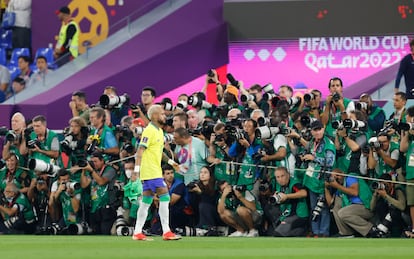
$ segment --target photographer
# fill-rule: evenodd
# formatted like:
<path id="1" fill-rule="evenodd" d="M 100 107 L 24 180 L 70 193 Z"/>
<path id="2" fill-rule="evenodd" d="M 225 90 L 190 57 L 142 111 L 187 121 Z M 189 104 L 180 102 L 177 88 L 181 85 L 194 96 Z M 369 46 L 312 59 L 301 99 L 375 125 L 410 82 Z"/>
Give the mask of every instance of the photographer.
<path id="1" fill-rule="evenodd" d="M 102 105 L 104 109 L 108 110 L 110 114 L 110 119 L 112 127 L 113 126 L 118 125 L 120 124 L 123 117 L 128 115 L 129 108 L 128 106 L 129 100 L 129 96 L 124 95 L 124 97 L 126 97 L 124 102 L 120 101 L 117 104 L 113 105 Z M 104 90 L 103 95 L 109 96 L 108 97 L 109 101 L 111 98 L 118 97 L 117 89 L 113 86 L 106 86 Z M 100 99 L 100 104 L 102 104 L 101 101 Z M 120 97 L 119 100 L 121 100 Z"/>
<path id="2" fill-rule="evenodd" d="M 321 120 L 321 114 L 323 113 L 322 106 L 322 94 L 319 90 L 315 89 L 314 89 L 309 93 L 304 95 L 304 106 L 302 110 L 302 111 L 306 113 L 312 118 L 314 118 L 318 120 Z"/>
<path id="3" fill-rule="evenodd" d="M 387 132 L 383 132 L 378 135 L 378 137 L 374 137 L 369 140 L 370 147 L 370 151 L 368 159 L 368 169 L 371 173 L 371 177 L 377 178 L 383 174 L 388 173 L 394 172 L 398 162 L 399 158 L 399 146 L 396 142 L 391 142 L 391 136 L 386 133 Z"/>
<path id="4" fill-rule="evenodd" d="M 81 117 L 76 116 L 69 120 L 69 132 L 65 135 L 65 139 L 61 143 L 61 149 L 69 158 L 67 168 L 77 165 L 80 160 L 85 161 L 87 157 L 86 148 L 86 144 L 89 132 L 89 130 L 84 119 Z"/>
<path id="5" fill-rule="evenodd" d="M 116 216 L 114 205 L 116 198 L 116 191 L 114 188 L 114 183 L 116 176 L 116 171 L 112 166 L 105 164 L 104 158 L 102 154 L 98 152 L 94 152 L 91 157 L 90 160 L 86 167 L 82 168 L 81 181 L 81 188 L 90 188 L 91 204 L 91 211 L 89 222 L 95 234 L 110 234 L 111 228 Z"/>
<path id="6" fill-rule="evenodd" d="M 214 164 L 214 177 L 218 180 L 225 180 L 231 184 L 235 184 L 236 178 L 230 164 L 222 161 L 230 161 L 230 156 L 229 158 L 228 153 L 229 147 L 233 144 L 232 140 L 226 132 L 225 125 L 224 123 L 217 123 L 214 127 L 214 132 L 211 136 L 210 140 L 209 153 L 207 160 L 209 163 Z"/>
<path id="7" fill-rule="evenodd" d="M 403 92 L 396 92 L 393 97 L 393 104 L 394 110 L 393 112 L 390 116 L 388 120 L 390 122 L 397 125 L 402 122 L 406 122 L 406 109 L 407 97 L 405 93 Z M 400 132 L 393 127 L 386 132 L 391 136 L 391 141 L 397 143 L 401 142 L 400 141 Z"/>
<path id="8" fill-rule="evenodd" d="M 255 189 L 253 193 L 256 195 L 257 190 L 254 187 L 257 178 L 261 178 L 260 172 L 260 168 L 254 165 L 260 164 L 260 157 L 253 156 L 258 153 L 258 150 L 264 148 L 261 140 L 256 138 L 255 133 L 258 125 L 255 121 L 251 119 L 247 119 L 243 124 L 243 130 L 241 131 L 239 130 L 234 133 L 236 140 L 229 149 L 228 153 L 229 157 L 237 159 L 237 162 L 242 163 L 238 171 L 237 185 L 246 185 L 248 190 L 251 191 Z"/>
<path id="9" fill-rule="evenodd" d="M 105 123 L 105 119 L 106 115 L 104 109 L 97 107 L 93 107 L 90 112 L 90 120 L 92 128 L 90 137 L 87 142 L 88 145 L 87 152 L 92 153 L 95 151 L 97 151 L 105 155 L 104 156 L 106 161 L 113 157 L 118 157 L 120 149 L 119 151 L 118 143 L 112 131 Z"/>
<path id="10" fill-rule="evenodd" d="M 327 96 L 326 100 L 326 104 L 323 112 L 321 116 L 321 121 L 326 127 L 326 135 L 333 140 L 336 134 L 336 130 L 332 126 L 332 122 L 337 121 L 341 121 L 348 118 L 350 112 L 355 110 L 355 105 L 353 101 L 347 98 L 343 97 L 343 84 L 340 78 L 335 77 L 329 80 L 329 87 L 330 95 Z"/>
<path id="11" fill-rule="evenodd" d="M 360 164 L 362 152 L 362 148 L 367 144 L 367 134 L 366 130 L 367 128 L 365 114 L 358 110 L 352 111 L 349 115 L 349 119 L 337 123 L 344 124 L 341 128 L 337 127 L 337 133 L 335 138 L 336 156 L 336 166 L 343 171 L 348 173 L 352 173 L 361 174 L 361 168 Z"/>
<path id="12" fill-rule="evenodd" d="M 137 118 L 141 118 L 145 123 L 145 125 L 148 125 L 149 121 L 148 115 L 147 113 L 149 109 L 154 103 L 154 101 L 156 97 L 156 92 L 154 88 L 147 86 L 142 89 L 141 94 L 141 103 L 138 104 L 133 107 L 132 111 L 134 114 L 136 119 Z"/>
<path id="13" fill-rule="evenodd" d="M 194 183 L 190 186 L 188 186 L 190 194 L 191 200 L 195 200 L 194 202 L 197 206 L 195 211 L 198 215 L 195 216 L 198 220 L 196 227 L 201 229 L 208 230 L 223 224 L 221 220 L 217 211 L 217 202 L 219 198 L 219 194 L 215 187 L 216 181 L 210 167 L 204 166 L 201 170 L 199 176 L 200 180 Z"/>
<path id="14" fill-rule="evenodd" d="M 29 171 L 25 171 L 19 167 L 18 157 L 15 153 L 10 153 L 8 157 L 5 157 L 6 162 L 6 166 L 4 168 L 0 168 L 0 192 L 3 192 L 8 182 L 9 183 L 14 183 L 19 190 L 20 193 L 26 194 L 28 190 L 32 180 L 34 178 L 33 174 Z"/>
<path id="15" fill-rule="evenodd" d="M 309 214 L 309 210 L 306 202 L 307 192 L 305 188 L 295 178 L 291 178 L 289 173 L 285 167 L 278 167 L 275 171 L 276 186 L 274 196 L 269 197 L 269 201 L 264 208 L 264 215 L 269 221 L 271 225 L 268 230 L 269 235 L 283 237 L 304 236 L 307 228 Z"/>
<path id="16" fill-rule="evenodd" d="M 21 233 L 30 234 L 34 233 L 36 225 L 35 217 L 32 206 L 29 201 L 25 195 L 20 193 L 18 189 L 14 183 L 8 183 L 4 191 L 1 195 L 5 194 L 0 200 L 0 214 L 3 220 L 0 223 L 0 233 L 9 234 L 7 233 L 14 234 Z"/>
<path id="17" fill-rule="evenodd" d="M 3 158 L 9 157 L 10 153 L 15 153 L 18 157 L 19 165 L 24 166 L 26 163 L 26 156 L 23 156 L 20 152 L 20 147 L 22 144 L 22 135 L 24 134 L 24 130 L 26 126 L 25 119 L 22 113 L 18 112 L 12 115 L 11 122 L 11 130 L 7 134 L 5 140 L 3 144 L 2 155 Z"/>
<path id="18" fill-rule="evenodd" d="M 396 237 L 400 237 L 404 226 L 402 216 L 402 212 L 404 212 L 406 207 L 406 200 L 404 192 L 401 187 L 397 186 L 392 181 L 391 175 L 387 174 L 382 174 L 379 179 L 385 180 L 387 182 L 374 182 L 372 185 L 374 192 L 371 200 L 370 207 L 377 221 L 376 231 L 377 237 L 384 237 L 389 236 Z"/>
<path id="19" fill-rule="evenodd" d="M 409 207 L 412 230 L 405 231 L 405 235 L 410 238 L 414 238 L 414 130 L 407 131 L 402 131 L 401 136 L 400 152 L 405 153 L 407 158 L 406 161 L 405 166 L 406 176 L 405 174 L 406 181 L 411 184 L 406 186 L 406 190 L 407 206 Z M 407 123 L 414 123 L 414 106 L 410 106 L 406 112 L 406 119 Z"/>
<path id="20" fill-rule="evenodd" d="M 330 217 L 329 210 L 324 203 L 324 182 L 323 175 L 324 170 L 329 170 L 333 166 L 335 158 L 336 150 L 333 142 L 328 137 L 324 135 L 325 130 L 321 122 L 317 120 L 311 123 L 310 127 L 311 129 L 312 139 L 305 145 L 309 153 L 303 155 L 299 158 L 307 164 L 303 181 L 303 185 L 308 189 L 308 193 L 310 200 L 310 209 L 313 210 L 319 203 L 323 204 L 321 208 L 320 215 L 312 220 L 311 225 L 313 235 L 318 236 L 329 236 Z"/>
<path id="21" fill-rule="evenodd" d="M 39 159 L 47 163 L 51 163 L 52 159 L 58 159 L 59 155 L 60 146 L 57 134 L 51 130 L 47 129 L 47 123 L 46 118 L 42 115 L 38 115 L 33 118 L 32 123 L 33 130 L 30 128 L 25 129 L 23 136 L 22 143 L 20 147 L 20 153 L 24 155 L 29 154 L 31 158 Z"/>
<path id="22" fill-rule="evenodd" d="M 57 174 L 58 178 L 51 186 L 51 190 L 49 202 L 49 213 L 51 216 L 52 222 L 57 223 L 60 227 L 62 229 L 69 226 L 71 224 L 76 224 L 81 223 L 82 219 L 79 212 L 80 210 L 80 206 L 81 192 L 79 183 L 70 181 L 70 172 L 64 169 L 60 169 Z"/>
<path id="23" fill-rule="evenodd" d="M 207 165 L 208 150 L 203 141 L 198 138 L 194 137 L 190 135 L 187 129 L 183 128 L 179 128 L 174 131 L 174 141 L 176 145 L 174 152 L 177 161 L 179 165 L 179 171 L 178 173 L 184 176 L 184 183 L 187 184 L 195 180 L 198 180 L 198 174 L 202 167 Z"/>
<path id="24" fill-rule="evenodd" d="M 231 186 L 225 181 L 219 181 L 217 186 L 221 193 L 221 195 L 217 207 L 218 213 L 222 221 L 236 230 L 236 231 L 229 235 L 229 237 L 254 237 L 258 236 L 258 230 L 254 227 L 260 225 L 263 212 L 260 206 L 260 204 L 252 193 L 243 186 Z"/>
<path id="25" fill-rule="evenodd" d="M 344 176 L 345 173 L 339 169 L 334 169 L 325 183 L 325 195 L 327 203 L 332 208 L 332 212 L 339 231 L 339 235 L 344 237 L 351 236 L 356 232 L 365 237 L 371 237 L 373 232 L 373 225 L 369 220 L 374 216 L 370 210 L 370 203 L 372 196 L 370 188 L 363 179 L 358 179 L 350 175 Z"/>
<path id="26" fill-rule="evenodd" d="M 368 118 L 368 125 L 370 132 L 375 132 L 375 134 L 378 134 L 381 128 L 382 129 L 383 128 L 385 120 L 386 119 L 384 110 L 373 103 L 372 98 L 369 94 L 365 93 L 364 93 L 359 97 L 359 102 L 356 106 L 357 110 L 360 110 L 366 114 Z"/>
<path id="27" fill-rule="evenodd" d="M 88 123 L 89 125 L 89 115 L 90 109 L 86 101 L 86 94 L 82 91 L 77 91 L 73 93 L 71 97 L 71 101 L 69 102 L 69 106 L 71 110 L 72 114 L 72 117 L 80 117 L 84 119 L 87 125 Z"/>
<path id="28" fill-rule="evenodd" d="M 242 94 L 241 100 L 247 104 L 248 110 L 252 111 L 256 109 L 260 109 L 264 112 L 265 116 L 262 117 L 264 117 L 268 115 L 269 111 L 269 103 L 265 100 L 263 99 L 262 88 L 259 84 L 255 84 L 252 86 L 247 90 L 243 87 L 243 84 L 240 85 L 240 90 Z M 247 117 L 250 117 L 250 114 L 247 114 Z"/>

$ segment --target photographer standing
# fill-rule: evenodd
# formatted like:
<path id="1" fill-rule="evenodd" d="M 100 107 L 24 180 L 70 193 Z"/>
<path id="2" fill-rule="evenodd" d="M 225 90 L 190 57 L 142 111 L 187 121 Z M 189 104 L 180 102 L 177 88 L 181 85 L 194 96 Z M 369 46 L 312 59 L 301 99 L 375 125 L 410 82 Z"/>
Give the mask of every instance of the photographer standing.
<path id="1" fill-rule="evenodd" d="M 115 201 L 118 197 L 114 188 L 114 184 L 116 176 L 116 171 L 112 166 L 105 164 L 103 155 L 98 152 L 94 152 L 91 157 L 87 166 L 83 168 L 80 182 L 83 189 L 90 187 L 91 205 L 91 213 L 89 222 L 95 234 L 110 234 L 111 227 L 116 218 L 115 205 Z M 87 170 L 88 176 L 86 173 Z"/>
<path id="2" fill-rule="evenodd" d="M 376 227 L 375 237 L 384 237 L 389 236 L 396 237 L 400 237 L 403 229 L 404 229 L 404 225 L 401 213 L 406 209 L 406 198 L 403 190 L 393 182 L 390 174 L 382 174 L 379 179 L 385 180 L 387 182 L 375 182 L 371 185 L 374 189 L 374 193 L 371 200 L 370 208 L 379 224 Z"/>
<path id="3" fill-rule="evenodd" d="M 369 130 L 370 133 L 375 132 L 375 134 L 379 133 L 380 129 L 382 129 L 384 125 L 385 119 L 386 119 L 384 110 L 378 106 L 374 104 L 370 95 L 366 93 L 363 93 L 360 97 L 359 102 L 356 106 L 356 108 L 360 110 L 366 114 L 368 118 L 368 125 L 370 132 Z"/>
<path id="4" fill-rule="evenodd" d="M 111 157 L 117 157 L 120 151 L 118 145 L 117 141 L 114 135 L 112 130 L 105 124 L 105 119 L 106 115 L 104 109 L 97 107 L 93 107 L 90 112 L 90 121 L 93 128 L 91 131 L 91 135 L 87 142 L 89 146 L 87 150 L 90 153 L 97 151 L 103 154 L 106 161 Z"/>
<path id="5" fill-rule="evenodd" d="M 352 177 L 352 175 L 344 176 L 344 172 L 339 169 L 334 169 L 328 181 L 325 182 L 325 195 L 328 206 L 333 208 L 332 211 L 340 235 L 344 237 L 353 235 L 355 231 L 365 237 L 371 237 L 373 232 L 373 225 L 370 221 L 373 215 L 370 209 L 370 203 L 372 196 L 371 190 L 364 180 Z M 334 193 L 332 194 L 329 188 L 333 189 Z"/>
<path id="6" fill-rule="evenodd" d="M 71 97 L 71 101 L 69 102 L 69 106 L 71 110 L 73 118 L 74 117 L 78 117 L 78 116 L 84 119 L 87 124 L 89 124 L 89 115 L 90 109 L 87 103 L 86 102 L 86 94 L 82 91 L 77 91 L 73 93 Z"/>
<path id="7" fill-rule="evenodd" d="M 25 166 L 27 157 L 22 155 L 20 152 L 20 147 L 22 144 L 22 139 L 24 132 L 25 126 L 26 128 L 25 118 L 22 113 L 18 112 L 12 115 L 11 122 L 11 130 L 7 134 L 5 140 L 3 144 L 2 157 L 4 159 L 10 156 L 10 153 L 13 153 L 17 155 L 19 164 L 21 166 Z"/>
<path id="8" fill-rule="evenodd" d="M 412 231 L 406 231 L 405 235 L 410 238 L 414 238 L 414 130 L 410 130 L 408 131 L 402 131 L 400 149 L 401 153 L 406 153 L 406 157 L 407 157 L 405 166 L 406 174 L 405 179 L 411 185 L 407 185 L 406 190 L 407 205 L 410 211 L 411 223 Z M 414 123 L 414 106 L 410 106 L 407 110 L 406 121 L 411 124 Z"/>
<path id="9" fill-rule="evenodd" d="M 20 150 L 21 154 L 25 155 L 29 152 L 30 158 L 39 159 L 47 163 L 51 163 L 51 161 L 57 159 L 59 155 L 60 146 L 57 134 L 51 130 L 47 129 L 47 123 L 46 118 L 42 115 L 36 115 L 32 120 L 33 132 L 30 127 L 24 131 L 22 143 Z"/>
<path id="10" fill-rule="evenodd" d="M 237 230 L 228 236 L 231 237 L 255 237 L 259 235 L 255 226 L 260 224 L 263 212 L 259 203 L 256 199 L 252 192 L 240 186 L 231 186 L 225 181 L 220 181 L 217 185 L 221 193 L 217 208 L 219 215 L 223 222 Z"/>
<path id="11" fill-rule="evenodd" d="M 214 127 L 214 132 L 215 133 L 211 134 L 209 150 L 209 156 L 207 159 L 208 162 L 214 164 L 214 177 L 218 180 L 225 180 L 231 184 L 235 184 L 236 179 L 235 172 L 232 171 L 232 168 L 229 162 L 230 160 L 228 153 L 229 148 L 232 144 L 232 139 L 226 134 L 225 125 L 224 123 L 217 123 Z M 222 161 L 228 161 L 226 162 Z"/>
<path id="12" fill-rule="evenodd" d="M 70 126 L 68 134 L 66 134 L 65 139 L 61 142 L 61 146 L 62 152 L 66 153 L 69 157 L 67 168 L 74 167 L 72 166 L 78 165 L 79 161 L 86 161 L 87 156 L 86 151 L 86 144 L 89 132 L 89 130 L 84 119 L 77 116 L 70 119 L 69 122 Z"/>
<path id="13" fill-rule="evenodd" d="M 391 141 L 391 136 L 385 132 L 381 132 L 376 138 L 374 137 L 369 140 L 370 147 L 370 151 L 368 159 L 368 172 L 372 172 L 371 177 L 377 178 L 383 174 L 390 173 L 394 172 L 398 162 L 400 153 L 399 152 L 399 145 L 396 143 Z"/>
<path id="14" fill-rule="evenodd" d="M 330 217 L 329 210 L 325 203 L 324 194 L 324 170 L 328 170 L 333 167 L 336 151 L 334 144 L 328 137 L 324 135 L 325 130 L 321 122 L 317 120 L 311 123 L 310 127 L 311 129 L 312 138 L 306 146 L 310 153 L 301 156 L 301 160 L 307 164 L 307 165 L 303 181 L 303 185 L 308 188 L 308 192 L 310 200 L 310 209 L 314 211 L 318 203 L 319 204 L 320 214 L 312 220 L 311 225 L 313 235 L 318 236 L 329 236 Z"/>
<path id="15" fill-rule="evenodd" d="M 1 199 L 0 210 L 0 214 L 3 220 L 0 223 L 0 233 L 18 233 L 22 232 L 26 234 L 31 234 L 35 231 L 36 223 L 35 216 L 33 210 L 33 208 L 28 199 L 25 195 L 20 193 L 18 189 L 14 183 L 8 183 L 4 191 L 4 195 Z"/>
<path id="16" fill-rule="evenodd" d="M 270 235 L 284 237 L 304 236 L 306 232 L 309 214 L 309 210 L 306 202 L 307 192 L 305 188 L 295 178 L 291 178 L 289 173 L 285 167 L 279 167 L 275 170 L 276 188 L 274 195 L 269 198 L 269 202 L 264 209 L 264 214 L 271 224 L 268 231 Z"/>
<path id="17" fill-rule="evenodd" d="M 337 133 L 335 138 L 336 156 L 336 166 L 345 172 L 350 173 L 361 174 L 361 157 L 362 149 L 367 143 L 367 134 L 366 130 L 367 128 L 365 115 L 359 111 L 354 111 L 350 113 L 349 118 L 339 123 L 347 123 L 352 124 L 343 126 L 342 129 L 337 128 Z"/>
<path id="18" fill-rule="evenodd" d="M 321 121 L 326 127 L 326 135 L 333 140 L 336 134 L 336 130 L 332 126 L 332 122 L 336 121 L 340 121 L 348 118 L 350 112 L 355 110 L 355 105 L 353 101 L 347 98 L 343 97 L 343 84 L 340 78 L 335 77 L 329 80 L 329 87 L 330 95 L 327 96 L 326 100 L 326 104 L 323 112 L 321 116 Z"/>

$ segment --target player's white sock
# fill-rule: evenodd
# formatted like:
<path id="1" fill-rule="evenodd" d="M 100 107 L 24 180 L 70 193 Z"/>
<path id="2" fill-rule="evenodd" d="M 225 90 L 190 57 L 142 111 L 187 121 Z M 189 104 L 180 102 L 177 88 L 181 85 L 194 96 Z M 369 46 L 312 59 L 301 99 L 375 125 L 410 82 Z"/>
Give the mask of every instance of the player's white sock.
<path id="1" fill-rule="evenodd" d="M 160 201 L 159 206 L 159 214 L 162 227 L 163 231 L 163 233 L 169 232 L 170 231 L 169 222 L 169 201 Z"/>
<path id="2" fill-rule="evenodd" d="M 142 232 L 142 229 L 144 225 L 148 214 L 148 210 L 150 206 L 151 205 L 143 202 L 140 202 L 140 204 L 139 208 L 137 212 L 137 218 L 134 231 L 134 235 Z"/>

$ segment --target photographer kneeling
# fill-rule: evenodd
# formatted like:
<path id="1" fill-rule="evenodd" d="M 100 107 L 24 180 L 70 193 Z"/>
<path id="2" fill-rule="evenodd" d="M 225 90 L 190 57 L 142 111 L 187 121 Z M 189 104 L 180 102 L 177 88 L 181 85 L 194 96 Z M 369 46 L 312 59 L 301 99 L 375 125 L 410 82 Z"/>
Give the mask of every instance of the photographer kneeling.
<path id="1" fill-rule="evenodd" d="M 266 217 L 270 219 L 272 226 L 269 226 L 268 233 L 274 236 L 287 237 L 300 236 L 304 236 L 307 229 L 309 211 L 306 200 L 307 195 L 307 191 L 298 181 L 293 178 L 290 178 L 290 174 L 285 167 L 279 167 L 275 170 L 276 186 L 276 190 L 273 196 L 269 197 L 269 202 L 264 211 Z"/>
<path id="2" fill-rule="evenodd" d="M 355 231 L 365 237 L 370 237 L 373 231 L 373 225 L 370 221 L 373 215 L 369 209 L 372 196 L 371 190 L 370 189 L 363 179 L 358 179 L 350 175 L 344 176 L 344 172 L 339 169 L 334 169 L 329 177 L 325 182 L 325 196 L 327 204 L 331 207 L 334 218 L 341 237 L 353 237 Z"/>
<path id="3" fill-rule="evenodd" d="M 254 237 L 258 236 L 258 230 L 254 227 L 260 224 L 263 212 L 259 203 L 251 191 L 247 190 L 246 186 L 244 185 L 231 186 L 225 181 L 218 182 L 218 187 L 221 192 L 221 196 L 218 203 L 217 209 L 221 219 L 228 225 L 237 230 L 228 236 L 231 237 Z"/>
<path id="4" fill-rule="evenodd" d="M 392 178 L 390 174 L 382 174 L 379 179 L 385 180 L 387 182 L 376 182 L 372 183 L 372 188 L 375 190 L 371 200 L 371 208 L 378 223 L 378 225 L 374 227 L 376 230 L 374 237 L 400 237 L 403 229 L 405 228 L 401 213 L 406 209 L 406 198 L 404 192 L 401 187 L 392 182 Z"/>

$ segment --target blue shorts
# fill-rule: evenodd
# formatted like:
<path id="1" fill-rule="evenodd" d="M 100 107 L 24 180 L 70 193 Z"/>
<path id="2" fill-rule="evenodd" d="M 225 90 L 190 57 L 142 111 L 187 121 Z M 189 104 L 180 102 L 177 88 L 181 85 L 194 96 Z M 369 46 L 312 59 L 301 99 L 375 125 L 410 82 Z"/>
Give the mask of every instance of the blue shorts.
<path id="1" fill-rule="evenodd" d="M 144 180 L 142 181 L 143 185 L 143 191 L 151 190 L 154 193 L 156 193 L 156 189 L 159 188 L 167 187 L 166 183 L 165 183 L 163 178 L 155 178 L 157 179 Z"/>

